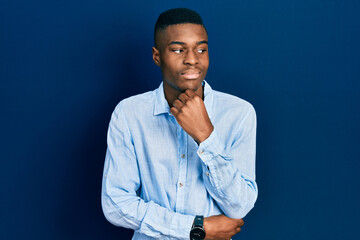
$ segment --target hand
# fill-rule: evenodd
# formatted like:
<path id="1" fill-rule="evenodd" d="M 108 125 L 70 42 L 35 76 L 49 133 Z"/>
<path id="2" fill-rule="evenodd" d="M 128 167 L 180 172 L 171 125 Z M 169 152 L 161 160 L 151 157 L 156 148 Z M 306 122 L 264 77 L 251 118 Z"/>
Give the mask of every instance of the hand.
<path id="1" fill-rule="evenodd" d="M 214 128 L 210 120 L 205 107 L 203 100 L 192 90 L 188 89 L 184 93 L 180 94 L 178 99 L 174 101 L 173 106 L 170 110 L 174 116 L 181 127 L 199 144 L 208 138 L 212 132 Z"/>
<path id="2" fill-rule="evenodd" d="M 243 219 L 235 219 L 227 217 L 224 215 L 215 215 L 217 216 L 213 216 L 204 218 L 204 227 L 206 234 L 206 235 L 205 239 L 218 240 L 230 240 L 232 236 L 233 236 L 241 231 L 241 227 L 245 224 L 244 223 Z"/>

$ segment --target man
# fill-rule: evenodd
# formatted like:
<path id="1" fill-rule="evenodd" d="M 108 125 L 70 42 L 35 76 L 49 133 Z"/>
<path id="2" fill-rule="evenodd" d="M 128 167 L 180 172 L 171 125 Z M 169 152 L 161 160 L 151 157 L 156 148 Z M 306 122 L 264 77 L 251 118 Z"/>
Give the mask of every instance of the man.
<path id="1" fill-rule="evenodd" d="M 208 36 L 200 16 L 191 9 L 170 9 L 160 15 L 155 26 L 155 45 L 152 49 L 154 62 L 161 68 L 163 80 L 158 89 L 122 100 L 115 109 L 112 115 L 108 132 L 108 145 L 105 162 L 102 189 L 102 206 L 106 218 L 115 225 L 135 230 L 133 239 L 229 239 L 241 230 L 244 223 L 242 219 L 252 209 L 257 197 L 257 186 L 255 180 L 255 146 L 256 116 L 253 107 L 245 101 L 231 95 L 212 90 L 209 84 L 204 80 L 209 65 L 208 44 Z"/>

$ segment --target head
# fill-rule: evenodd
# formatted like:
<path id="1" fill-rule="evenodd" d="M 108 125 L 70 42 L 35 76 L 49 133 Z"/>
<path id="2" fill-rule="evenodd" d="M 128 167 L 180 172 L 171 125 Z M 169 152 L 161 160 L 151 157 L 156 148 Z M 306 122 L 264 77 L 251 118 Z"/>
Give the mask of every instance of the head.
<path id="1" fill-rule="evenodd" d="M 195 91 L 199 88 L 206 75 L 209 64 L 208 45 L 208 40 L 207 33 L 200 16 L 195 12 L 189 9 L 181 8 L 167 10 L 161 14 L 158 19 L 155 26 L 154 37 L 155 47 L 152 48 L 154 61 L 161 69 L 164 84 L 164 88 L 170 88 L 181 92 L 191 88 Z"/>

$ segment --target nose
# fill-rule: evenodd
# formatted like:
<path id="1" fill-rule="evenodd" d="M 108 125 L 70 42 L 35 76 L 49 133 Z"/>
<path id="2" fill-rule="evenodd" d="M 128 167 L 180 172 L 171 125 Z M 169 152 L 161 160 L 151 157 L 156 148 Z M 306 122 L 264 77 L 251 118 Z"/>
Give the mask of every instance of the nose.
<path id="1" fill-rule="evenodd" d="M 187 65 L 194 65 L 198 64 L 198 58 L 195 52 L 193 51 L 187 51 L 187 53 L 185 55 L 184 60 L 184 64 Z"/>

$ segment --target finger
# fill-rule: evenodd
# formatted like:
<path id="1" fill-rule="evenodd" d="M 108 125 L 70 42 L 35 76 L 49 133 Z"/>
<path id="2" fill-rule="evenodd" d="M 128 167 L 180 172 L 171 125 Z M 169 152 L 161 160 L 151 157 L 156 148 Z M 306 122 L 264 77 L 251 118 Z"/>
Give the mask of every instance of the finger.
<path id="1" fill-rule="evenodd" d="M 242 227 L 244 224 L 244 220 L 243 219 L 239 219 L 239 227 Z"/>
<path id="2" fill-rule="evenodd" d="M 171 107 L 170 110 L 171 114 L 175 117 L 178 115 L 179 111 L 177 108 L 173 107 Z"/>
<path id="3" fill-rule="evenodd" d="M 177 99 L 173 102 L 173 106 L 179 110 L 181 109 L 184 104 L 178 99 Z"/>
<path id="4" fill-rule="evenodd" d="M 236 234 L 240 232 L 241 230 L 241 228 L 239 227 L 237 228 L 236 229 Z"/>
<path id="5" fill-rule="evenodd" d="M 184 93 L 183 93 L 178 96 L 180 97 L 178 97 L 181 102 L 185 104 L 187 100 L 188 101 L 190 98 L 190 97 Z"/>
<path id="6" fill-rule="evenodd" d="M 187 89 L 184 93 L 190 98 L 192 99 L 196 94 L 193 90 L 189 89 Z"/>

